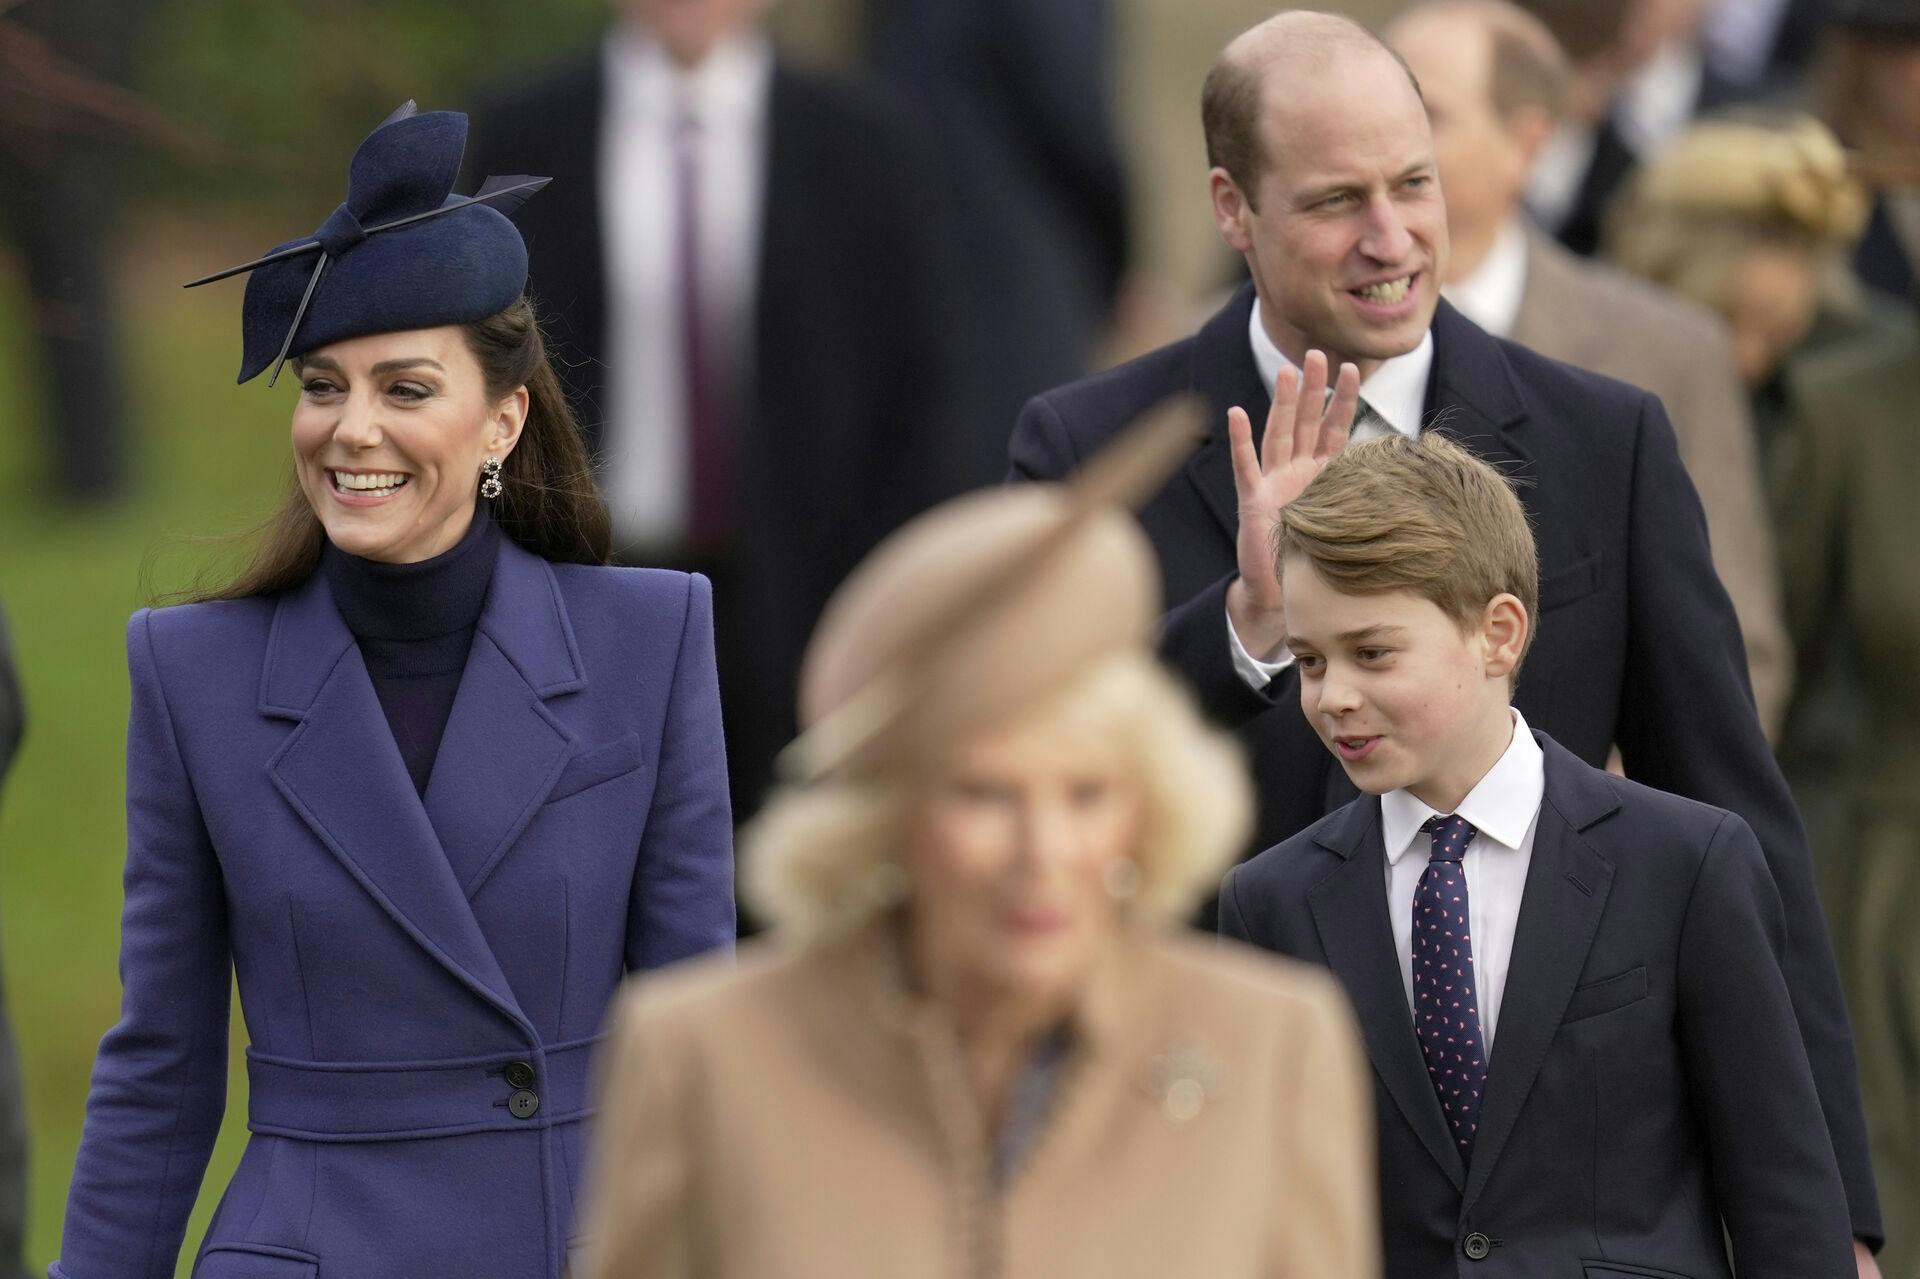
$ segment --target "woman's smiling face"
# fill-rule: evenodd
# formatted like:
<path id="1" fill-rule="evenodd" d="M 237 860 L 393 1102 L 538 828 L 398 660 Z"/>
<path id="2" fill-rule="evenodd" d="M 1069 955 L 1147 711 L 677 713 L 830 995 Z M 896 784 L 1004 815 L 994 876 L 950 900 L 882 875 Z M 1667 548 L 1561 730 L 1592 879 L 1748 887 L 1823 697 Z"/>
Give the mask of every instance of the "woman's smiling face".
<path id="1" fill-rule="evenodd" d="M 469 527 L 485 458 L 505 459 L 517 442 L 529 401 L 523 386 L 494 401 L 488 394 L 482 369 L 457 325 L 355 337 L 310 352 L 294 363 L 302 387 L 292 420 L 292 444 L 298 482 L 331 542 L 342 551 L 371 560 L 403 564 L 428 559 L 453 547 Z"/>

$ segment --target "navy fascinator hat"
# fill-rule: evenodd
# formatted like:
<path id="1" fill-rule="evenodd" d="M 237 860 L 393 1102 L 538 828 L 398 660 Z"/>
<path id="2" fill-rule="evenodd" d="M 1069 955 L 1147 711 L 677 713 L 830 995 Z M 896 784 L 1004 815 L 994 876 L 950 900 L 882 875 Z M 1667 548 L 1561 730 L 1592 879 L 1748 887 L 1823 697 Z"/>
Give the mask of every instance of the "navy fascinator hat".
<path id="1" fill-rule="evenodd" d="M 469 128 L 466 115 L 454 112 L 421 113 L 409 99 L 360 144 L 350 163 L 347 198 L 313 235 L 283 244 L 259 259 L 190 282 L 188 288 L 251 271 L 243 304 L 243 362 L 238 379 L 242 384 L 272 366 L 271 385 L 284 361 L 340 340 L 368 334 L 476 322 L 505 309 L 523 293 L 527 275 L 527 248 L 508 215 L 551 180 L 540 176 L 489 177 L 473 196 L 452 195 Z"/>

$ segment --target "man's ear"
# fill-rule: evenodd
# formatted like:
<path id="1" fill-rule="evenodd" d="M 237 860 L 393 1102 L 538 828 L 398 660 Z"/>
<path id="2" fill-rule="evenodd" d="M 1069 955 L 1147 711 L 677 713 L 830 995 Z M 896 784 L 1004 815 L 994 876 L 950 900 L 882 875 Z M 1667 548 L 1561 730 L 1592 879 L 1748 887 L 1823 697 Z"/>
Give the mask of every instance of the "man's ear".
<path id="1" fill-rule="evenodd" d="M 523 384 L 495 403 L 491 411 L 488 432 L 488 451 L 504 459 L 512 452 L 523 432 L 530 406 L 530 394 Z"/>
<path id="2" fill-rule="evenodd" d="M 1222 167 L 1213 167 L 1209 173 L 1209 191 L 1217 228 L 1223 240 L 1237 252 L 1246 253 L 1251 249 L 1252 241 L 1248 226 L 1254 211 L 1246 195 L 1229 172 Z"/>
<path id="3" fill-rule="evenodd" d="M 1555 131 L 1556 121 L 1548 111 L 1539 107 L 1523 107 L 1512 113 L 1505 121 L 1505 128 L 1519 152 L 1523 178 L 1530 174 L 1542 150 Z"/>
<path id="4" fill-rule="evenodd" d="M 1490 678 L 1510 678 L 1517 669 L 1526 650 L 1532 622 L 1518 597 L 1503 592 L 1488 603 L 1481 619 L 1481 632 L 1485 655 L 1485 673 Z"/>

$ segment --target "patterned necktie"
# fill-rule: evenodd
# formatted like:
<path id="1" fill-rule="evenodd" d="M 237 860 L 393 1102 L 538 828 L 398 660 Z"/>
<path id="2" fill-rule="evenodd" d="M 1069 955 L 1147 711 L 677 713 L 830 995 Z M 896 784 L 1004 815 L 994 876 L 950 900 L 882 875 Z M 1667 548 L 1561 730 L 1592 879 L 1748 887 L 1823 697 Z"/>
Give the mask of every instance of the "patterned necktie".
<path id="1" fill-rule="evenodd" d="M 701 243 L 702 131 L 698 119 L 684 107 L 676 114 L 673 129 L 676 297 L 682 338 L 682 370 L 688 431 L 689 543 L 694 550 L 712 551 L 726 543 L 732 522 L 734 446 L 725 410 L 714 341 L 716 335 L 705 307 L 704 257 Z"/>
<path id="2" fill-rule="evenodd" d="M 1358 443 L 1380 438 L 1393 434 L 1393 427 L 1369 404 L 1362 398 L 1356 403 L 1355 415 L 1349 434 L 1350 443 Z"/>
<path id="3" fill-rule="evenodd" d="M 1464 818 L 1453 816 L 1431 818 L 1420 828 L 1432 836 L 1432 856 L 1417 885 L 1413 901 L 1412 960 L 1415 1029 L 1425 1063 L 1464 1163 L 1470 1161 L 1487 1073 L 1469 926 L 1468 888 L 1461 859 L 1476 831 Z"/>

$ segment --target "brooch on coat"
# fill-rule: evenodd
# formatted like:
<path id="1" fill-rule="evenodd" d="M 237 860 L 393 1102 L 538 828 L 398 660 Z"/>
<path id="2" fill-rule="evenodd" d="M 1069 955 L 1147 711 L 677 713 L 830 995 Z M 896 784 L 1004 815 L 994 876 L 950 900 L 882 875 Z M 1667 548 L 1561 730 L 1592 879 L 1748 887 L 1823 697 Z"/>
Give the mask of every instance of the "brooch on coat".
<path id="1" fill-rule="evenodd" d="M 1177 1043 L 1165 1052 L 1154 1057 L 1147 1063 L 1140 1078 L 1141 1087 L 1154 1099 L 1170 1122 L 1183 1124 L 1198 1116 L 1208 1102 L 1220 1094 L 1226 1074 L 1224 1066 L 1194 1043 Z"/>

